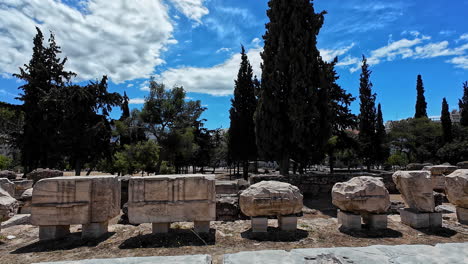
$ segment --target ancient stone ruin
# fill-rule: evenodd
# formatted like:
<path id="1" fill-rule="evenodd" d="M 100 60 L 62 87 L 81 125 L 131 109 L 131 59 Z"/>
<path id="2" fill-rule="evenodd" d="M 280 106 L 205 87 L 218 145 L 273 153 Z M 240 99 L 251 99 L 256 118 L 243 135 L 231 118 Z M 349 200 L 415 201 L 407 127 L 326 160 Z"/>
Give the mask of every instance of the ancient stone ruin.
<path id="1" fill-rule="evenodd" d="M 387 229 L 387 214 L 386 214 L 390 207 L 390 198 L 388 190 L 385 187 L 384 183 L 378 178 L 366 176 L 356 177 L 346 182 L 339 183 L 335 184 L 332 190 L 332 203 L 339 208 L 338 213 L 338 221 L 342 229 L 349 230 L 361 230 L 361 216 L 364 223 L 371 229 Z"/>
<path id="2" fill-rule="evenodd" d="M 303 205 L 303 196 L 297 187 L 290 184 L 274 181 L 264 181 L 259 183 L 252 185 L 241 193 L 239 202 L 242 212 L 251 218 L 252 232 L 267 232 L 268 224 L 268 217 L 275 216 L 278 218 L 278 225 L 282 231 L 295 231 L 297 228 L 297 214 L 301 213 Z"/>
<path id="3" fill-rule="evenodd" d="M 442 226 L 442 214 L 435 212 L 435 207 L 431 174 L 429 171 L 398 171 L 393 175 L 393 179 L 405 202 L 408 207 L 400 210 L 401 222 L 414 228 L 433 228 Z"/>
<path id="4" fill-rule="evenodd" d="M 18 201 L 15 199 L 6 191 L 1 187 L 0 188 L 0 223 L 7 220 L 15 215 L 18 209 L 19 205 Z"/>
<path id="5" fill-rule="evenodd" d="M 433 188 L 434 190 L 443 191 L 445 188 L 445 176 L 450 174 L 456 170 L 457 170 L 457 166 L 447 165 L 438 165 L 434 166 L 426 166 L 421 170 L 428 171 L 431 173 L 431 177 Z"/>
<path id="6" fill-rule="evenodd" d="M 77 176 L 75 177 L 60 177 L 40 180 L 34 185 L 31 208 L 31 224 L 39 227 L 39 240 L 46 240 L 59 238 L 69 234 L 70 225 L 82 224 L 82 238 L 95 238 L 107 233 L 108 227 L 108 221 L 120 214 L 120 183 L 116 176 L 97 176 L 81 177 Z"/>
<path id="7" fill-rule="evenodd" d="M 35 170 L 26 174 L 25 177 L 30 180 L 33 180 L 34 182 L 35 183 L 42 179 L 46 179 L 55 177 L 59 177 L 63 176 L 63 171 L 49 169 L 45 169 L 39 168 Z"/>
<path id="8" fill-rule="evenodd" d="M 171 222 L 194 222 L 194 231 L 200 233 L 207 233 L 210 229 L 210 221 L 216 221 L 216 202 L 215 181 L 214 176 L 196 175 L 167 175 L 163 176 L 139 177 L 131 177 L 129 184 L 129 193 L 128 210 L 129 220 L 131 224 L 153 223 L 153 234 L 164 233 L 168 233 Z"/>
<path id="9" fill-rule="evenodd" d="M 454 172 L 446 177 L 446 185 L 445 185 L 447 197 L 450 202 L 456 206 L 457 216 L 459 223 L 463 224 L 468 225 L 468 169 L 461 169 Z"/>

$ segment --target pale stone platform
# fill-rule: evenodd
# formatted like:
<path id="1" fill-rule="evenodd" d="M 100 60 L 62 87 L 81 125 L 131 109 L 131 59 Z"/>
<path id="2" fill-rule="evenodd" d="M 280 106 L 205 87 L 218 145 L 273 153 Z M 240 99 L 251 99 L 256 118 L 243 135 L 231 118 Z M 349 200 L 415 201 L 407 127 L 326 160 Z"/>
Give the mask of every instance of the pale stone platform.
<path id="1" fill-rule="evenodd" d="M 338 210 L 337 216 L 338 222 L 341 226 L 341 228 L 345 230 L 349 230 L 358 231 L 362 229 L 362 222 L 367 228 L 377 230 L 382 229 L 386 229 L 388 225 L 388 216 L 385 214 L 354 214 L 346 211 Z"/>
<path id="2" fill-rule="evenodd" d="M 437 212 L 429 213 L 425 213 L 417 212 L 414 210 L 408 208 L 400 209 L 401 222 L 404 224 L 416 229 L 421 228 L 438 228 L 442 227 L 442 214 Z"/>
<path id="3" fill-rule="evenodd" d="M 212 260 L 211 256 L 207 255 L 187 255 L 185 256 L 164 256 L 142 257 L 116 258 L 110 259 L 92 259 L 73 261 L 54 262 L 50 262 L 32 263 L 35 264 L 211 264 Z"/>
<path id="4" fill-rule="evenodd" d="M 260 263 L 277 264 L 310 264 L 337 263 L 382 264 L 412 264 L 416 263 L 433 264 L 466 264 L 468 257 L 468 243 L 461 243 L 457 244 L 437 244 L 436 246 L 420 245 L 376 246 L 353 248 L 325 248 L 303 249 L 294 249 L 289 252 L 281 250 L 242 252 L 224 255 L 223 264 L 256 264 Z"/>
<path id="5" fill-rule="evenodd" d="M 31 209 L 31 224 L 39 227 L 40 240 L 47 240 L 61 237 L 67 234 L 66 228 L 72 225 L 79 224 L 83 225 L 82 232 L 83 238 L 93 238 L 98 237 L 107 232 L 107 222 L 113 218 L 120 214 L 120 183 L 116 176 L 89 176 L 83 177 L 75 176 L 73 177 L 60 177 L 45 179 L 38 181 L 34 187 L 33 191 Z"/>
<path id="6" fill-rule="evenodd" d="M 209 232 L 209 221 L 216 221 L 216 201 L 215 180 L 214 176 L 204 175 L 160 175 L 162 176 L 140 177 L 131 177 L 129 184 L 129 190 L 128 213 L 130 223 L 134 224 L 153 223 L 153 233 L 166 233 L 168 230 L 168 225 L 173 222 L 194 222 L 195 231 L 201 233 Z"/>
<path id="7" fill-rule="evenodd" d="M 456 211 L 458 222 L 461 224 L 468 225 L 468 208 L 456 207 Z"/>

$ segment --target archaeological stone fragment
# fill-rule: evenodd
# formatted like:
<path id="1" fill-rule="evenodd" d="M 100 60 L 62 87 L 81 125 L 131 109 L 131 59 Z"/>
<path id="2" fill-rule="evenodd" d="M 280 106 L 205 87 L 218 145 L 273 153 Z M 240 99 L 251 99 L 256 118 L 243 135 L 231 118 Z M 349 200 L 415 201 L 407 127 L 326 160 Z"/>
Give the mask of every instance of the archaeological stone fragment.
<path id="1" fill-rule="evenodd" d="M 450 202 L 458 207 L 467 208 L 468 210 L 468 169 L 460 169 L 447 176 L 446 177 L 446 191 L 447 197 Z"/>
<path id="2" fill-rule="evenodd" d="M 432 183 L 431 179 L 431 175 L 429 171 L 398 171 L 393 174 L 393 179 L 405 202 L 409 208 L 413 209 L 419 212 L 434 212 L 435 208 Z"/>

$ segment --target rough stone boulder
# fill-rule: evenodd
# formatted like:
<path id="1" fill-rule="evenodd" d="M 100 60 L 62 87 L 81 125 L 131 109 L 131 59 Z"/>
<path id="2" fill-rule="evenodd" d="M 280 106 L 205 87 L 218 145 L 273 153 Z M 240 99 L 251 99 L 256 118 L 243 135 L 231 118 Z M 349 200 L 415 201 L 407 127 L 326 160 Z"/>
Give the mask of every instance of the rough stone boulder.
<path id="1" fill-rule="evenodd" d="M 15 215 L 19 206 L 19 204 L 17 200 L 12 197 L 11 196 L 11 195 L 0 187 L 0 222 L 7 220 Z"/>
<path id="2" fill-rule="evenodd" d="M 468 208 L 468 169 L 461 169 L 454 172 L 448 176 L 446 176 L 446 191 L 448 199 L 451 203 L 457 206 L 464 208 Z"/>
<path id="3" fill-rule="evenodd" d="M 416 210 L 420 212 L 434 212 L 435 208 L 434 198 L 433 193 L 433 188 L 431 179 L 431 175 L 429 171 L 398 171 L 393 174 L 393 179 L 405 202 L 408 207 Z"/>
<path id="4" fill-rule="evenodd" d="M 411 163 L 406 166 L 407 170 L 411 171 L 416 170 L 422 170 L 424 167 L 429 166 L 433 166 L 433 164 L 427 163 Z"/>
<path id="5" fill-rule="evenodd" d="M 4 171 L 0 171 L 0 178 L 8 178 L 6 179 L 12 180 L 16 179 L 17 176 L 15 172 L 6 170 L 2 170 Z"/>
<path id="6" fill-rule="evenodd" d="M 382 181 L 378 178 L 366 176 L 356 177 L 346 182 L 336 183 L 332 190 L 332 200 L 333 204 L 342 210 L 345 211 L 357 213 L 361 213 L 382 214 L 387 212 L 391 205 L 389 193 Z"/>
<path id="7" fill-rule="evenodd" d="M 468 161 L 463 161 L 465 162 L 461 162 L 457 163 L 457 167 L 460 169 L 468 169 Z"/>
<path id="8" fill-rule="evenodd" d="M 21 207 L 20 212 L 22 214 L 29 214 L 31 213 L 31 209 L 32 199 L 33 188 L 31 188 L 26 190 L 20 195 L 22 196 L 18 199 L 21 203 Z"/>
<path id="9" fill-rule="evenodd" d="M 458 167 L 447 164 L 448 165 L 442 165 L 430 166 L 426 166 L 422 169 L 425 171 L 430 171 L 434 191 L 435 190 L 444 190 L 445 186 L 445 176 L 450 174 L 456 170 L 458 169 L 456 168 Z"/>
<path id="10" fill-rule="evenodd" d="M 15 184 L 8 179 L 6 178 L 0 178 L 0 188 L 7 192 L 11 197 L 14 197 L 15 195 Z"/>
<path id="11" fill-rule="evenodd" d="M 246 215 L 251 217 L 264 216 L 268 216 L 289 215 L 301 213 L 303 205 L 303 196 L 298 188 L 290 184 L 274 181 L 262 181 L 249 187 L 240 194 L 240 207 L 242 212 Z"/>
<path id="12" fill-rule="evenodd" d="M 39 180 L 44 179 L 58 177 L 63 176 L 63 171 L 54 170 L 50 169 L 45 169 L 39 168 L 27 174 L 26 173 L 26 178 L 34 181 L 34 183 L 38 182 Z"/>

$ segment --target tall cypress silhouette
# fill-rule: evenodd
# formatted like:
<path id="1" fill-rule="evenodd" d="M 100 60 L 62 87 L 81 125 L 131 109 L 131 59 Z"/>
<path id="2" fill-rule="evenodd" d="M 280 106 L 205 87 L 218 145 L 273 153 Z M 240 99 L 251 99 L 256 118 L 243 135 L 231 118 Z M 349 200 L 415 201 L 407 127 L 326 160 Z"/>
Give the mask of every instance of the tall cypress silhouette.
<path id="1" fill-rule="evenodd" d="M 418 118 L 427 117 L 427 105 L 424 93 L 425 93 L 425 90 L 423 84 L 422 76 L 418 74 L 417 81 L 417 88 L 416 86 L 417 92 L 417 100 L 415 108 L 415 118 Z"/>
<path id="2" fill-rule="evenodd" d="M 460 124 L 465 127 L 468 126 L 468 82 L 464 82 L 466 83 L 463 83 L 463 95 L 462 99 L 459 100 L 459 108 L 461 116 Z"/>
<path id="3" fill-rule="evenodd" d="M 254 83 L 252 67 L 248 59 L 248 57 L 243 46 L 242 46 L 240 67 L 237 78 L 235 82 L 234 97 L 231 101 L 232 105 L 230 112 L 230 119 L 231 123 L 229 131 L 229 151 L 233 160 L 242 162 L 243 166 L 243 175 L 244 179 L 248 180 L 248 161 L 256 159 L 257 153 L 254 122 L 253 118 L 257 103 L 255 95 L 256 83 Z"/>
<path id="4" fill-rule="evenodd" d="M 275 160 L 279 162 L 281 174 L 285 175 L 289 173 L 289 159 L 293 159 L 304 167 L 313 157 L 313 153 L 320 149 L 327 131 L 322 130 L 327 127 L 320 124 L 326 119 L 321 113 L 326 112 L 328 105 L 326 89 L 319 89 L 325 86 L 321 77 L 320 54 L 316 47 L 318 34 L 323 23 L 325 12 L 316 14 L 310 0 L 270 0 L 267 14 L 270 20 L 266 25 L 266 32 L 264 36 L 264 50 L 261 55 L 263 60 L 261 86 L 258 105 L 255 118 L 258 149 L 262 157 L 267 160 Z"/>
<path id="5" fill-rule="evenodd" d="M 449 110 L 449 106 L 446 100 L 446 98 L 443 98 L 441 116 L 441 120 L 443 132 L 443 137 L 444 143 L 449 143 L 453 141 L 452 130 L 452 125 L 451 116 Z"/>
<path id="6" fill-rule="evenodd" d="M 124 93 L 122 105 L 121 107 L 122 113 L 120 120 L 124 120 L 130 117 L 129 102 L 129 98 L 124 90 Z"/>
<path id="7" fill-rule="evenodd" d="M 387 136 L 384 123 L 382 111 L 381 106 L 381 104 L 378 104 L 377 113 L 376 125 L 375 146 L 376 150 L 375 151 L 376 156 L 375 160 L 380 164 L 382 164 L 386 161 L 389 156 L 389 149 L 386 143 L 387 143 Z"/>

